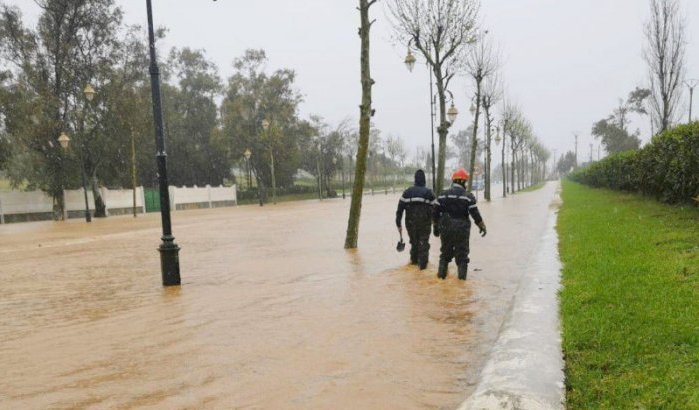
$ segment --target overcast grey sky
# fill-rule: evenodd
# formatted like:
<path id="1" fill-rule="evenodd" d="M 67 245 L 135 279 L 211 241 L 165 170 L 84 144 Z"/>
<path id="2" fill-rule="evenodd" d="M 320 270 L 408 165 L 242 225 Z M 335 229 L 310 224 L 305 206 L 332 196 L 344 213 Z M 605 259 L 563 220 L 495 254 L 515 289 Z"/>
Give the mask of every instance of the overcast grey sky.
<path id="1" fill-rule="evenodd" d="M 580 133 L 580 158 L 589 158 L 590 129 L 593 122 L 608 115 L 621 98 L 635 87 L 646 83 L 646 67 L 642 58 L 643 24 L 648 14 L 648 0 L 484 0 L 481 5 L 480 22 L 498 42 L 504 56 L 503 75 L 508 96 L 519 105 L 546 146 L 560 153 L 573 147 L 572 131 Z M 319 114 L 332 124 L 348 117 L 356 120 L 360 101 L 358 16 L 356 0 L 217 0 L 153 0 L 155 24 L 170 29 L 166 41 L 158 47 L 164 50 L 172 46 L 205 49 L 209 57 L 217 63 L 222 77 L 227 78 L 232 72 L 231 61 L 248 48 L 264 48 L 269 56 L 269 70 L 287 66 L 297 72 L 297 85 L 305 97 L 301 110 L 302 115 Z M 418 65 L 411 75 L 404 66 L 405 46 L 393 44 L 390 27 L 382 0 L 371 11 L 377 22 L 372 33 L 372 75 L 376 82 L 374 89 L 375 123 L 384 133 L 402 135 L 410 148 L 429 145 L 429 80 L 425 65 Z M 699 78 L 699 55 L 692 52 L 694 42 L 699 39 L 699 24 L 692 18 L 699 15 L 699 0 L 682 0 L 688 25 L 688 75 Z M 471 90 L 464 79 L 452 86 L 460 116 L 453 129 L 466 128 Z M 127 23 L 146 24 L 145 0 L 115 0 L 123 8 Z M 32 0 L 10 1 L 24 8 L 28 21 L 35 21 L 37 9 Z M 643 140 L 649 139 L 646 118 L 636 125 L 644 127 Z"/>

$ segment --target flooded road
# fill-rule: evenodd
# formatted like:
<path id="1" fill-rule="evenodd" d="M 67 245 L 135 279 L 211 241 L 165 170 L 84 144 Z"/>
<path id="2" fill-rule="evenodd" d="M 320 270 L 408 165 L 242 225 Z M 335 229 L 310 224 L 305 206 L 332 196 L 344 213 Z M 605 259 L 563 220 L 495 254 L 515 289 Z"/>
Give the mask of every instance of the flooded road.
<path id="1" fill-rule="evenodd" d="M 432 238 L 431 262 L 426 272 L 407 265 L 408 252 L 396 253 L 397 234 L 393 221 L 398 195 L 365 196 L 358 251 L 343 250 L 349 201 L 336 200 L 173 212 L 173 230 L 181 251 L 182 288 L 161 288 L 158 253 L 160 216 L 113 217 L 88 224 L 76 219 L 65 223 L 31 223 L 0 226 L 0 276 L 2 283 L 0 310 L 0 408 L 143 408 L 166 409 L 203 408 L 288 409 L 455 409 L 472 391 L 512 298 L 520 276 L 546 226 L 548 207 L 556 187 L 551 183 L 541 190 L 479 205 L 490 234 L 482 239 L 473 231 L 469 281 L 459 282 L 453 263 L 447 281 L 437 280 L 438 238 Z"/>

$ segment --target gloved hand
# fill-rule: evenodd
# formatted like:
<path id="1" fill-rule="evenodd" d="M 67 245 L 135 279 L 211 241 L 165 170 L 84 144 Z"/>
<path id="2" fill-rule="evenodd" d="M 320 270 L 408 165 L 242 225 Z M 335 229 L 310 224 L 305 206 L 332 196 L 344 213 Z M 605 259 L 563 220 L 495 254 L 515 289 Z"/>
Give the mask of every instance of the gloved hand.
<path id="1" fill-rule="evenodd" d="M 436 224 L 433 225 L 433 230 L 434 236 L 439 237 L 440 235 L 439 226 Z"/>
<path id="2" fill-rule="evenodd" d="M 484 222 L 482 220 L 479 224 L 478 222 L 479 232 L 483 238 L 484 237 L 485 237 L 487 233 L 487 230 Z"/>

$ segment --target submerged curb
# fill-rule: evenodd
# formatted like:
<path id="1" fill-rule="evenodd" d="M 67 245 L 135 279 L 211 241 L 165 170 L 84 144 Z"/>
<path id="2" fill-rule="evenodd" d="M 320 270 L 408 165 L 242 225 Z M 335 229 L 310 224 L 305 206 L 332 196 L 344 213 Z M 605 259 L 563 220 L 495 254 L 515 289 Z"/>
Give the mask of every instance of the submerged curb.
<path id="1" fill-rule="evenodd" d="M 558 238 L 555 229 L 559 201 L 558 189 L 548 217 L 546 232 L 521 279 L 512 304 L 482 373 L 476 390 L 459 408 L 459 410 L 501 409 L 522 410 L 558 410 L 564 408 L 564 378 L 558 303 L 561 265 L 558 255 Z"/>

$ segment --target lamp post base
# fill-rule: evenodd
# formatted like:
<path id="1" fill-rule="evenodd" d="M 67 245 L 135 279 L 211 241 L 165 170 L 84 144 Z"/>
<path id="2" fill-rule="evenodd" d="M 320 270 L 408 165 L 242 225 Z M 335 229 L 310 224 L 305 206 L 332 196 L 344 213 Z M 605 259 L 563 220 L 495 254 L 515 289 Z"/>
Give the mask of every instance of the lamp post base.
<path id="1" fill-rule="evenodd" d="M 180 249 L 178 245 L 171 241 L 165 241 L 165 239 L 158 249 L 161 259 L 161 269 L 163 286 L 178 286 L 181 284 L 179 263 L 179 258 L 178 254 Z"/>

